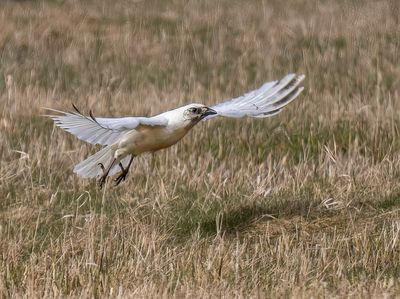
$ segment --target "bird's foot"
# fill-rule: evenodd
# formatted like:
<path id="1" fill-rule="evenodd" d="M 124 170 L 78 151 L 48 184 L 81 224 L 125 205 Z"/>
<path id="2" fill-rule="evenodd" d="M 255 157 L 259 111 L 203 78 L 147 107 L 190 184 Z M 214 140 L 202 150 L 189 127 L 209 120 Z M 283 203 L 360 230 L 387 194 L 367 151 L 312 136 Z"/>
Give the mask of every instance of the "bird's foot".
<path id="1" fill-rule="evenodd" d="M 98 163 L 98 164 L 102 170 L 103 172 L 103 176 L 106 172 L 106 170 L 103 164 L 104 163 Z"/>
<path id="2" fill-rule="evenodd" d="M 125 168 L 125 170 L 120 164 L 120 166 L 122 170 L 119 175 L 114 181 L 115 181 L 115 186 L 118 186 L 123 180 L 124 182 L 126 178 L 129 171 L 129 168 Z"/>
<path id="3" fill-rule="evenodd" d="M 104 185 L 106 181 L 107 177 L 107 175 L 108 175 L 104 166 L 102 163 L 98 163 L 98 164 L 101 168 L 103 172 L 103 174 L 100 178 L 98 182 L 98 184 L 101 190 Z"/>
<path id="4" fill-rule="evenodd" d="M 103 174 L 105 175 L 102 175 L 98 181 L 98 184 L 100 188 L 101 190 L 102 188 L 106 182 L 107 178 L 107 174 Z"/>

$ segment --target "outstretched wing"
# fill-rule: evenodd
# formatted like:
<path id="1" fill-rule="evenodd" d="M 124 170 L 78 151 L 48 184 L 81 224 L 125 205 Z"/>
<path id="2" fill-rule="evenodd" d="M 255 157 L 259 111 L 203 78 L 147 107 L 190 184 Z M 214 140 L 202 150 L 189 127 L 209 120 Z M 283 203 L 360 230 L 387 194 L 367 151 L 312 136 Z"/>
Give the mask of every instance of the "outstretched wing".
<path id="1" fill-rule="evenodd" d="M 138 128 L 140 126 L 167 126 L 167 119 L 159 116 L 147 118 L 148 117 L 134 117 L 112 118 L 100 118 L 94 117 L 92 113 L 88 116 L 83 115 L 74 105 L 75 112 L 65 112 L 48 108 L 45 109 L 62 114 L 63 115 L 46 115 L 54 120 L 55 124 L 59 127 L 72 134 L 78 138 L 89 143 L 93 144 L 110 145 L 116 143 L 127 131 Z"/>
<path id="2" fill-rule="evenodd" d="M 299 85 L 305 77 L 304 75 L 289 74 L 279 81 L 267 82 L 258 89 L 252 91 L 244 95 L 222 103 L 209 107 L 215 110 L 218 114 L 210 115 L 204 119 L 208 119 L 219 116 L 238 118 L 246 116 L 260 118 L 268 117 L 280 113 L 281 109 L 292 101 L 301 93 L 304 88 Z"/>

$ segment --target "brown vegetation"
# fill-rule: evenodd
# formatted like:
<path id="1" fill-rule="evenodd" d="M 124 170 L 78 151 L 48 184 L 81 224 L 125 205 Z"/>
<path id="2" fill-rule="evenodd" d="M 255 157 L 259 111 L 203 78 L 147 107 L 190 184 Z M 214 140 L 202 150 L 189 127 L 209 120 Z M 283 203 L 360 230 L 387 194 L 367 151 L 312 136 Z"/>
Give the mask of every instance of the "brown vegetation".
<path id="1" fill-rule="evenodd" d="M 400 62 L 400 6 L 398 1 L 192 1 L 67 1 L 2 1 L 0 8 L 0 296 L 54 297 L 62 295 L 92 297 L 242 297 L 309 296 L 366 297 L 394 296 L 400 294 Z M 199 125 L 179 144 L 156 155 L 138 158 L 127 181 L 118 187 L 99 191 L 94 181 L 81 180 L 72 173 L 72 166 L 96 150 L 55 127 L 50 120 L 41 116 L 43 106 L 68 110 L 73 102 L 83 110 L 93 109 L 95 115 L 151 115 L 192 101 L 214 103 L 257 87 L 266 81 L 280 78 L 289 72 L 306 73 L 305 92 L 280 115 L 266 120 L 217 120 Z"/>

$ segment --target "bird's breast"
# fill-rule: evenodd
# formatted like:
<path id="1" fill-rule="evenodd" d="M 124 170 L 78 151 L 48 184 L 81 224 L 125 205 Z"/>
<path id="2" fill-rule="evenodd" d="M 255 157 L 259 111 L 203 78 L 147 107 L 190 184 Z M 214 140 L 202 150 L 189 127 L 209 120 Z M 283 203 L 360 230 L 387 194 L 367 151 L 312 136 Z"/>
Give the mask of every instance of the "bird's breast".
<path id="1" fill-rule="evenodd" d="M 126 148 L 126 151 L 132 153 L 136 155 L 146 152 L 152 152 L 166 148 L 172 146 L 185 136 L 190 129 L 191 128 L 185 128 L 171 129 L 166 127 L 150 126 L 143 126 L 139 128 L 131 131 L 127 133 L 121 141 L 119 145 L 120 148 Z"/>

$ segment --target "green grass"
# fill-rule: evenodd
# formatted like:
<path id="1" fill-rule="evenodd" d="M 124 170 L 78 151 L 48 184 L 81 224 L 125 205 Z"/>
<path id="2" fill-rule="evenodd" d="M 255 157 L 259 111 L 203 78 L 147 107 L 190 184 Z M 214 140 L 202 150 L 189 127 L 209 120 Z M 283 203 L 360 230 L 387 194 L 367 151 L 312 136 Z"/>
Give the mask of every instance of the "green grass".
<path id="1" fill-rule="evenodd" d="M 376 203 L 377 208 L 379 208 L 385 210 L 390 210 L 398 208 L 399 205 L 400 207 L 400 195 L 398 192 L 394 192 L 386 197 L 382 200 L 378 201 L 377 205 Z"/>
<path id="2" fill-rule="evenodd" d="M 244 5 L 241 1 L 198 2 L 166 1 L 127 2 L 87 1 L 80 3 L 68 1 L 9 1 L 0 7 L 0 231 L 0 297 L 296 297 L 396 297 L 400 290 L 400 254 L 398 241 L 400 157 L 399 78 L 398 62 L 400 39 L 397 1 L 325 2 L 299 0 L 289 4 L 278 1 L 257 1 Z M 115 188 L 111 181 L 105 190 L 99 190 L 94 180 L 83 180 L 73 175 L 72 166 L 100 148 L 85 144 L 54 126 L 41 106 L 70 111 L 72 102 L 85 112 L 91 109 L 96 116 L 152 115 L 193 101 L 211 104 L 243 94 L 267 81 L 279 79 L 289 72 L 306 73 L 305 92 L 277 117 L 262 120 L 222 119 L 200 124 L 179 143 L 170 149 L 136 159 L 126 182 Z"/>

